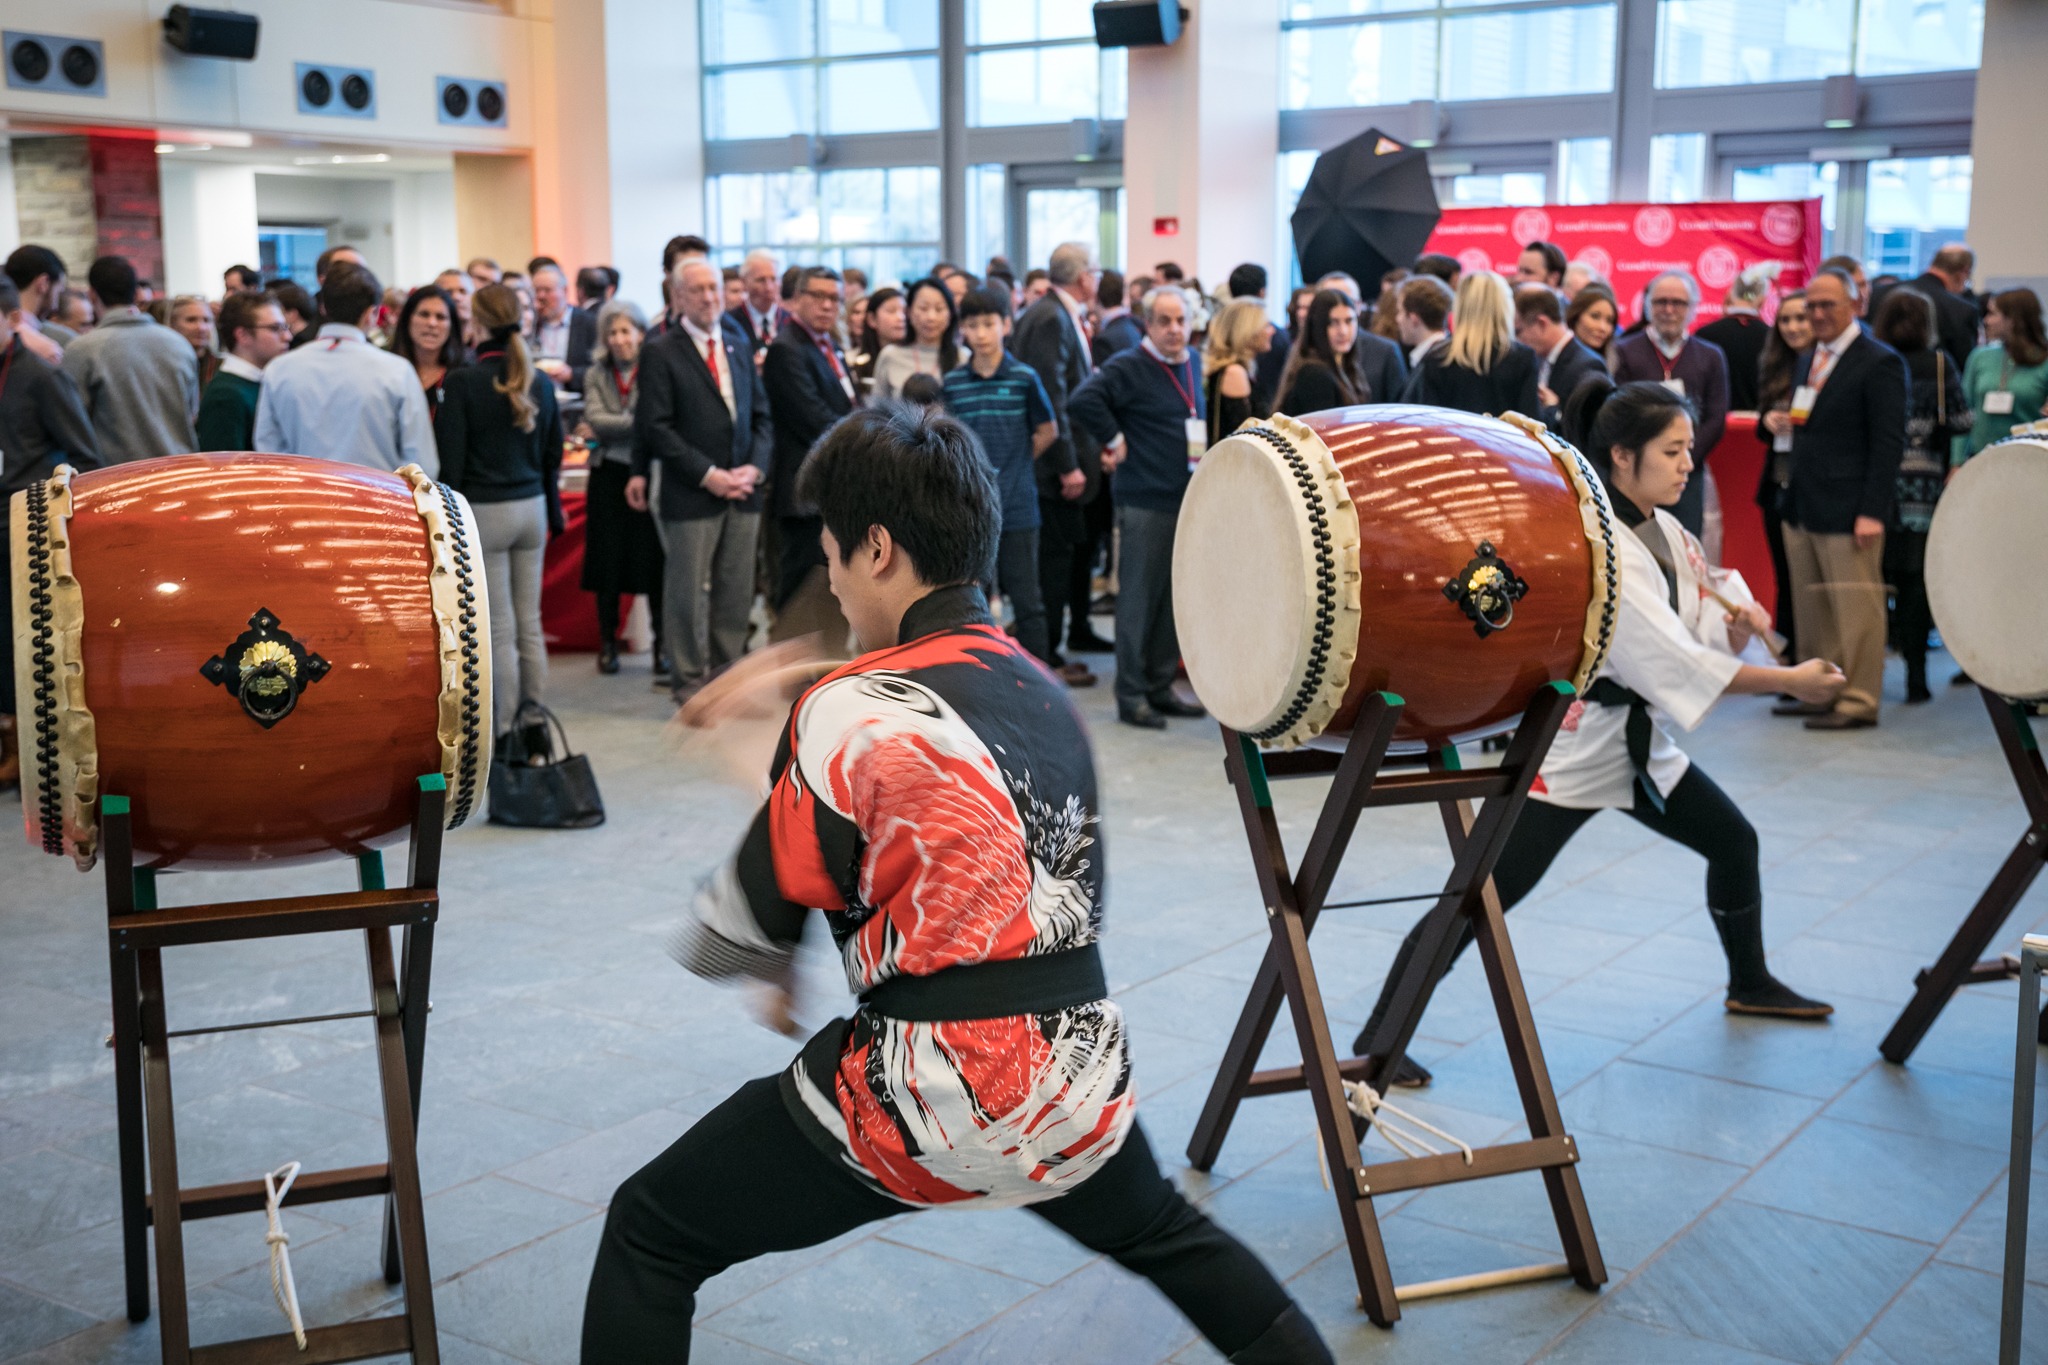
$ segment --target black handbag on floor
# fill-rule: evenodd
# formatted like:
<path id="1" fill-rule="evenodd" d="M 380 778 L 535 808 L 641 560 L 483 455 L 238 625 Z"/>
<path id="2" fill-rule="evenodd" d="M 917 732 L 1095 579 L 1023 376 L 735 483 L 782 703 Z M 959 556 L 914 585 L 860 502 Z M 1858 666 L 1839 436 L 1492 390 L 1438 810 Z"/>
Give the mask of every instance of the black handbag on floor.
<path id="1" fill-rule="evenodd" d="M 518 708 L 511 731 L 502 739 L 492 760 L 489 782 L 490 822 L 509 826 L 562 829 L 591 828 L 605 821 L 604 805 L 587 755 L 569 753 L 565 731 L 553 713 L 537 702 L 526 701 Z"/>

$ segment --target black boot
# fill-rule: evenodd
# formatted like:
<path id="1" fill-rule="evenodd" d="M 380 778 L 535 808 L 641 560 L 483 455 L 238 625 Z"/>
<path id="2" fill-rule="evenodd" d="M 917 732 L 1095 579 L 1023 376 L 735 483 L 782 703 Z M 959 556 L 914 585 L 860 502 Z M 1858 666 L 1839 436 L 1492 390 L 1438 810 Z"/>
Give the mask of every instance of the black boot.
<path id="1" fill-rule="evenodd" d="M 1729 982 L 1725 1005 L 1728 1012 L 1800 1019 L 1819 1019 L 1833 1013 L 1832 1005 L 1802 996 L 1775 978 L 1767 969 L 1761 931 L 1761 905 L 1753 905 L 1742 910 L 1726 911 L 1709 907 L 1729 965 Z"/>
<path id="2" fill-rule="evenodd" d="M 1291 1302 L 1273 1324 L 1252 1343 L 1227 1358 L 1231 1365 L 1334 1365 L 1334 1358 L 1312 1322 Z"/>
<path id="3" fill-rule="evenodd" d="M 1909 652 L 1905 656 L 1907 681 L 1906 700 L 1908 704 L 1919 704 L 1931 700 L 1931 692 L 1927 684 L 1926 657 L 1924 652 L 1916 654 Z"/>
<path id="4" fill-rule="evenodd" d="M 615 674 L 619 671 L 618 646 L 616 639 L 607 639 L 601 643 L 598 653 L 597 666 L 599 673 L 607 675 Z"/>

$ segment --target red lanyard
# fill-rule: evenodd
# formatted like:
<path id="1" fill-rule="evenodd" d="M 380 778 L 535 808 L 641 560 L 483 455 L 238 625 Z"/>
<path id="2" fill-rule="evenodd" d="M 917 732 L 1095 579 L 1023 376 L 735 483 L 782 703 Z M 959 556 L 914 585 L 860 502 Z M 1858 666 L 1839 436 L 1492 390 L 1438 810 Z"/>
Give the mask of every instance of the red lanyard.
<path id="1" fill-rule="evenodd" d="M 637 372 L 637 368 L 630 370 L 622 369 L 614 365 L 614 376 L 622 405 L 630 400 Z M 714 382 L 716 377 L 714 369 Z"/>
<path id="2" fill-rule="evenodd" d="M 1664 380 L 1668 382 L 1673 378 L 1678 358 L 1667 358 L 1661 347 L 1653 339 L 1652 344 L 1662 370 Z M 1682 358 L 1683 344 L 1680 351 Z"/>
<path id="3" fill-rule="evenodd" d="M 1167 375 L 1179 395 L 1186 404 L 1190 417 L 1199 415 L 1197 403 L 1191 387 L 1182 385 L 1177 367 L 1170 366 L 1147 347 L 1146 352 Z"/>

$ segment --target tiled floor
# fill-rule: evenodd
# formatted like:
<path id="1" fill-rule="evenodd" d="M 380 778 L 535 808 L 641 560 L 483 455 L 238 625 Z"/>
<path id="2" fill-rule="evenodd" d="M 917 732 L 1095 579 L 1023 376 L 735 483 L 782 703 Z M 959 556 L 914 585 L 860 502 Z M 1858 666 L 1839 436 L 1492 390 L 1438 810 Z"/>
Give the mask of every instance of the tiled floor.
<path id="1" fill-rule="evenodd" d="M 1769 718 L 1762 699 L 1727 703 L 1688 744 L 1758 825 L 1765 854 L 1769 933 L 1779 974 L 1840 1007 L 1821 1027 L 1736 1021 L 1720 1010 L 1721 957 L 1703 907 L 1699 861 L 1611 814 L 1592 823 L 1511 922 L 1612 1281 L 1598 1296 L 1553 1282 L 1413 1305 L 1392 1333 L 1364 1323 L 1302 1096 L 1249 1102 L 1213 1173 L 1180 1168 L 1180 1154 L 1264 942 L 1262 917 L 1213 726 L 1179 722 L 1163 737 L 1114 725 L 1106 682 L 1079 697 L 1098 743 L 1111 869 L 1106 955 L 1132 1027 L 1144 1122 L 1181 1182 L 1281 1272 L 1345 1361 L 1590 1362 L 1979 1362 L 1995 1354 L 2014 989 L 1975 987 L 1951 1006 L 1906 1070 L 1881 1063 L 1875 1047 L 1912 984 L 2016 838 L 2024 821 L 1974 691 L 1941 689 L 1930 707 L 1892 707 L 1877 732 L 1820 736 Z M 683 897 L 742 829 L 746 803 L 665 747 L 641 660 L 607 680 L 577 655 L 558 660 L 552 691 L 573 737 L 594 756 L 612 818 L 589 833 L 466 830 L 449 840 L 421 1134 L 444 1357 L 453 1362 L 572 1361 L 588 1268 L 609 1191 L 742 1080 L 780 1067 L 791 1046 L 750 1023 L 737 995 L 684 976 L 657 946 Z M 0 844 L 0 1361 L 153 1361 L 155 1331 L 122 1319 L 100 885 L 10 839 Z M 698 1362 L 1197 1362 L 1217 1359 L 1154 1291 L 1019 1213 L 910 1215 L 820 1248 L 744 1266 L 706 1286 Z M 189 1039 L 175 1055 L 180 1145 L 187 1183 L 250 1178 L 287 1159 L 341 1165 L 377 1159 L 377 1101 L 364 1027 L 352 1022 Z M 354 1008 L 361 993 L 359 944 L 334 937 L 170 952 L 172 1026 Z M 1425 1191 L 1382 1208 L 1397 1277 L 1405 1282 L 1556 1258 L 1547 1206 L 1535 1175 Z M 1467 963 L 1444 986 L 1416 1050 L 1439 1078 L 1412 1106 L 1470 1141 L 1516 1133 L 1521 1117 L 1479 971 Z M 286 1214 L 301 1297 L 316 1322 L 373 1313 L 394 1299 L 375 1271 L 376 1204 L 366 1201 Z M 199 1340 L 276 1331 L 258 1218 L 193 1225 L 187 1243 Z M 1434 889 L 1447 864 L 1434 811 L 1369 812 L 1335 895 L 1348 900 Z M 1315 942 L 1338 1037 L 1361 1022 L 1413 907 L 1333 911 Z M 333 868 L 167 880 L 167 902 L 279 893 L 342 883 Z M 2048 1179 L 2034 1218 L 2033 1361 L 2048 1360 Z M 805 958 L 809 1018 L 827 1019 L 845 999 L 829 952 Z M 1286 834 L 1304 839 L 1319 783 L 1279 788 Z M 2003 948 L 2048 911 L 2037 895 L 2009 927 Z"/>

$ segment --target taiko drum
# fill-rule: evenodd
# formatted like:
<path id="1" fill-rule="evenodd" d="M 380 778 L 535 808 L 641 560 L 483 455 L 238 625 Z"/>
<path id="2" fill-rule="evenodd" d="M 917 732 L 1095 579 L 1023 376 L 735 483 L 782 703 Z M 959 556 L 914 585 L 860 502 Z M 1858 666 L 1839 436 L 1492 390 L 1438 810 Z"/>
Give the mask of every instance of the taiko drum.
<path id="1" fill-rule="evenodd" d="M 2027 425 L 1973 457 L 1953 473 L 1936 506 L 1925 547 L 1925 579 L 1930 608 L 1945 645 L 1969 678 L 2007 699 L 2032 701 L 2048 698 L 2048 600 L 2033 588 L 2048 565 L 2048 538 L 2041 533 L 2048 510 L 2048 422 Z"/>
<path id="2" fill-rule="evenodd" d="M 1618 589 L 1615 522 L 1598 475 L 1577 451 L 1536 423 L 1410 405 L 1373 405 L 1248 423 L 1204 454 L 1188 486 L 1178 522 L 1173 562 L 1175 619 L 1186 668 L 1199 697 L 1222 723 L 1268 746 L 1286 747 L 1346 736 L 1368 693 L 1385 690 L 1404 699 L 1394 743 L 1408 751 L 1486 736 L 1510 728 L 1540 686 L 1556 680 L 1584 687 L 1606 655 Z"/>
<path id="3" fill-rule="evenodd" d="M 10 540 L 24 821 L 30 843 L 89 867 L 97 854 L 99 797 L 128 797 L 136 859 L 151 866 L 221 867 L 359 853 L 397 839 L 414 821 L 419 777 L 438 773 L 447 781 L 447 824 L 461 824 L 479 803 L 491 755 L 488 603 L 474 522 L 465 500 L 412 465 L 395 473 L 291 456 L 220 454 L 172 456 L 79 474 L 67 468 L 13 496 Z"/>

